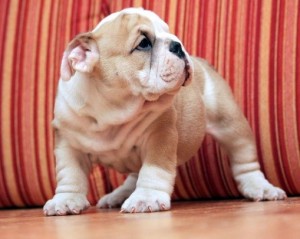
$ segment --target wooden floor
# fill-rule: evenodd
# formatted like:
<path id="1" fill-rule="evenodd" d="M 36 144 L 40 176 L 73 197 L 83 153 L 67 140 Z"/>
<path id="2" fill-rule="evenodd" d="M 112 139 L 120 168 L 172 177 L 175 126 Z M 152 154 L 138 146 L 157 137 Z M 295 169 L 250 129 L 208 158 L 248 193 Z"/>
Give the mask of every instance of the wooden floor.
<path id="1" fill-rule="evenodd" d="M 69 238 L 75 239 L 80 238 L 86 239 L 113 238 L 121 239 L 126 238 L 132 239 L 137 238 L 142 239 L 147 238 L 166 239 L 188 238 L 245 239 L 249 238 L 254 239 L 274 239 L 278 238 L 287 239 L 300 238 L 300 198 L 290 198 L 285 201 L 267 202 L 251 202 L 243 200 L 196 202 L 189 202 L 173 203 L 173 207 L 171 211 L 157 213 L 137 214 L 125 214 L 121 213 L 116 209 L 101 209 L 92 208 L 78 216 L 67 216 L 47 217 L 43 216 L 42 209 L 10 210 L 0 210 L 0 239 L 15 239 L 22 238 L 31 239 L 40 238 L 44 239 Z"/>

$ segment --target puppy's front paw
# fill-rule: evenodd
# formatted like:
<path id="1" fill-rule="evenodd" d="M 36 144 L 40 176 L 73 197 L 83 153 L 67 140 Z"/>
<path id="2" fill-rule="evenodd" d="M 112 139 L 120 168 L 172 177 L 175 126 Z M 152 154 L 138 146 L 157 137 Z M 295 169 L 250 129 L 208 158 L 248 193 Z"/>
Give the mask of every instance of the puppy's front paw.
<path id="1" fill-rule="evenodd" d="M 45 204 L 43 209 L 46 216 L 62 215 L 73 214 L 80 214 L 82 210 L 87 209 L 90 205 L 90 204 L 84 194 L 76 193 L 58 193 L 50 200 Z"/>
<path id="2" fill-rule="evenodd" d="M 240 175 L 238 188 L 243 195 L 245 197 L 251 199 L 255 201 L 270 200 L 283 200 L 287 197 L 285 192 L 281 189 L 270 184 L 264 177 L 262 173 L 258 171 L 259 172 L 253 172 L 242 175 Z"/>
<path id="3" fill-rule="evenodd" d="M 169 210 L 170 208 L 170 197 L 168 193 L 161 191 L 152 189 L 142 188 L 137 188 L 131 195 L 123 204 L 121 210 L 121 212 L 137 213 L 144 212 L 151 212 Z"/>

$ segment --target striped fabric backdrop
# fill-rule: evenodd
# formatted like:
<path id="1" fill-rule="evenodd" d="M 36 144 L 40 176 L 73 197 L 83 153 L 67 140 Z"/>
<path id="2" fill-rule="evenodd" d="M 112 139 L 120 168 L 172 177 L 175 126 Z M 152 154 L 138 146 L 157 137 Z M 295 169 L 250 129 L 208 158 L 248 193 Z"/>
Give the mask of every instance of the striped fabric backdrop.
<path id="1" fill-rule="evenodd" d="M 9 0 L 0 0 L 0 7 L 0 207 L 43 205 L 45 201 L 53 195 L 55 187 L 55 166 L 53 152 L 53 132 L 50 125 L 53 114 L 53 107 L 58 79 L 61 57 L 66 45 L 76 34 L 90 30 L 104 17 L 110 13 L 129 6 L 143 7 L 154 11 L 164 19 L 170 26 L 171 31 L 181 39 L 190 53 L 207 59 L 231 85 L 236 99 L 251 124 L 256 137 L 260 162 L 267 177 L 272 183 L 282 187 L 291 195 L 300 195 L 300 27 L 300 2 L 296 0 L 250 0 L 246 1 L 234 0 L 189 0 L 164 0 L 160 1 L 144 0 L 119 1 L 115 0 L 67 0 L 63 1 Z M 239 196 L 231 175 L 227 158 L 223 151 L 215 144 L 211 138 L 207 137 L 199 153 L 188 163 L 179 168 L 173 199 L 219 198 L 234 197 Z M 125 177 L 113 171 L 97 166 L 90 175 L 90 202 L 95 203 L 99 197 L 121 184 Z"/>

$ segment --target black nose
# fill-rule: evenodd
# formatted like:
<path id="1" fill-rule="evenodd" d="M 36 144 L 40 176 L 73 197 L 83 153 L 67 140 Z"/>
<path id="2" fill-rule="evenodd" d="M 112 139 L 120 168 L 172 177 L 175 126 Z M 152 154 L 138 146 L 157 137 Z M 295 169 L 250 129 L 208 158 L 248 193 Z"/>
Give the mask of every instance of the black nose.
<path id="1" fill-rule="evenodd" d="M 169 48 L 169 51 L 173 53 L 180 58 L 184 58 L 185 57 L 185 53 L 183 51 L 180 43 L 175 41 L 171 41 Z"/>

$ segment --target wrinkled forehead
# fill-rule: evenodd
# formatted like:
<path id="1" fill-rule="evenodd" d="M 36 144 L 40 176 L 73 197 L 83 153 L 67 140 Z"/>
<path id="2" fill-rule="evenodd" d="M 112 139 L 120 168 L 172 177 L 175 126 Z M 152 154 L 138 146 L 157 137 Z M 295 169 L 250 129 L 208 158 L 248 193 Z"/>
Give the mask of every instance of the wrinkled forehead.
<path id="1" fill-rule="evenodd" d="M 152 12 L 141 8 L 130 8 L 114 13 L 110 15 L 105 18 L 96 26 L 92 32 L 95 36 L 97 33 L 103 25 L 110 23 L 117 22 L 119 18 L 124 20 L 124 16 L 132 15 L 134 15 L 130 18 L 135 21 L 134 24 L 136 24 L 144 22 L 150 22 L 156 34 L 159 33 L 163 33 L 161 32 L 167 33 L 169 32 L 169 28 L 168 26 L 159 16 Z"/>

